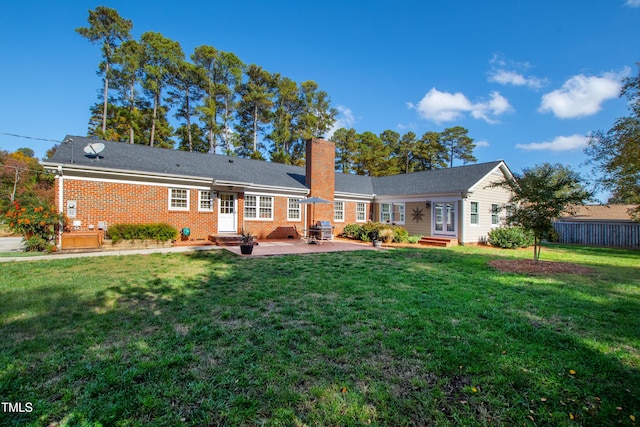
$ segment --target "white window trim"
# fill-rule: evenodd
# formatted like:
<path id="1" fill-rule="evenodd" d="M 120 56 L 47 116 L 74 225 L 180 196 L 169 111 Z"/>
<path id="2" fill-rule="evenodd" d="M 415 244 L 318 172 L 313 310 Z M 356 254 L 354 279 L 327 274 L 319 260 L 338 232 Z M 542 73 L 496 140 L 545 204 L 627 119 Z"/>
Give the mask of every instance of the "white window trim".
<path id="1" fill-rule="evenodd" d="M 275 199 L 273 196 L 269 196 L 250 194 L 245 194 L 245 207 L 244 216 L 245 220 L 250 221 L 274 221 Z M 260 203 L 262 199 L 271 199 L 271 208 L 270 206 L 271 215 L 270 217 L 262 218 L 260 216 L 260 207 L 261 209 Z M 255 197 L 256 201 L 256 207 L 255 205 L 256 213 L 256 217 L 248 217 L 246 210 L 246 197 Z"/>
<path id="2" fill-rule="evenodd" d="M 385 223 L 403 225 L 406 223 L 406 206 L 404 202 L 387 202 L 383 203 L 380 203 L 380 222 Z M 405 218 L 394 220 L 394 206 L 400 206 L 402 211 L 401 215 Z M 383 208 L 384 204 L 390 206 L 390 209 L 388 213 L 390 217 L 389 220 L 383 219 Z"/>
<path id="3" fill-rule="evenodd" d="M 476 201 L 470 201 L 469 208 L 470 220 L 469 224 L 473 227 L 479 227 L 480 223 L 480 203 Z M 475 203 L 476 209 L 475 213 L 472 208 L 472 207 Z M 473 220 L 474 214 L 476 217 L 476 221 L 474 224 Z"/>
<path id="4" fill-rule="evenodd" d="M 366 222 L 367 218 L 367 203 L 365 202 L 356 202 L 356 222 Z M 364 215 L 363 219 L 359 219 L 358 216 L 359 213 L 361 213 Z M 364 209 L 361 211 L 359 211 L 358 208 L 361 205 Z"/>
<path id="5" fill-rule="evenodd" d="M 345 202 L 343 201 L 334 201 L 334 214 L 333 216 L 334 222 L 345 222 Z M 336 213 L 341 211 L 342 215 L 342 219 L 336 219 Z M 341 209 L 337 210 L 336 209 L 336 204 L 340 204 Z"/>
<path id="6" fill-rule="evenodd" d="M 190 189 L 188 188 L 168 188 L 168 210 L 171 211 L 189 211 L 190 209 Z M 173 193 L 174 190 L 179 191 L 185 191 L 186 193 L 186 207 L 173 207 L 172 205 L 172 201 L 174 198 L 172 197 Z"/>
<path id="7" fill-rule="evenodd" d="M 287 221 L 290 222 L 301 222 L 302 220 L 302 208 L 300 204 L 298 202 L 302 199 L 298 198 L 288 198 L 287 201 Z M 291 210 L 295 210 L 297 208 L 291 208 L 290 204 L 293 200 L 297 204 L 298 218 L 296 218 L 290 217 L 290 214 Z"/>
<path id="8" fill-rule="evenodd" d="M 494 227 L 499 227 L 500 225 L 500 205 L 498 204 L 492 203 L 491 206 L 491 226 Z M 494 222 L 494 217 L 496 220 L 496 222 Z M 495 206 L 495 211 L 494 209 Z"/>
<path id="9" fill-rule="evenodd" d="M 214 210 L 214 206 L 213 191 L 207 190 L 198 190 L 198 211 L 203 212 L 213 212 Z M 208 192 L 209 194 L 210 208 L 202 208 L 202 201 L 204 201 L 203 197 L 202 196 L 204 192 Z"/>
<path id="10" fill-rule="evenodd" d="M 392 203 L 381 203 L 380 206 L 380 222 L 383 223 L 387 223 L 387 222 L 391 223 L 393 209 L 392 211 Z M 388 212 L 385 212 L 384 206 L 389 206 L 389 208 Z M 389 219 L 385 219 L 383 215 L 385 214 L 389 214 Z"/>

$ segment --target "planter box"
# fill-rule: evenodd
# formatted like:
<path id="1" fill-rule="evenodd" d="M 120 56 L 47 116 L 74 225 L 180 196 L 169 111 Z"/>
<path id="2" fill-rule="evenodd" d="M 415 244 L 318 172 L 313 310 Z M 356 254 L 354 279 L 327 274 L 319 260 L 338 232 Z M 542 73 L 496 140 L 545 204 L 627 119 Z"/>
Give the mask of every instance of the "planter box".
<path id="1" fill-rule="evenodd" d="M 103 240 L 103 236 L 102 232 L 71 232 L 61 234 L 61 241 L 62 249 L 98 249 L 102 247 Z"/>

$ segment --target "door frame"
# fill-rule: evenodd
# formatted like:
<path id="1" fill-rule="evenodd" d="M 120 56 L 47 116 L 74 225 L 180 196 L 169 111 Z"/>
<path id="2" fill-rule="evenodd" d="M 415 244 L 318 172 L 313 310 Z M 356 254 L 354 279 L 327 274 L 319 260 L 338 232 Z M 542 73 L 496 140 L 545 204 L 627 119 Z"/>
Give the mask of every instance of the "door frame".
<path id="1" fill-rule="evenodd" d="M 435 236 L 440 235 L 450 237 L 457 237 L 459 224 L 458 218 L 459 216 L 459 203 L 455 200 L 437 201 L 432 202 L 433 209 L 432 212 L 432 235 Z M 437 220 L 437 213 L 438 205 L 442 205 L 443 230 L 436 230 Z M 452 231 L 448 230 L 448 225 L 450 224 L 448 221 L 447 208 L 449 205 L 453 205 L 453 221 L 451 224 L 454 226 Z"/>
<path id="2" fill-rule="evenodd" d="M 230 192 L 218 192 L 217 223 L 218 233 L 238 233 L 238 193 Z M 222 196 L 233 196 L 233 210 L 231 219 L 233 223 L 230 229 L 221 229 L 221 225 L 222 223 L 221 219 L 222 215 L 221 210 L 223 207 Z"/>

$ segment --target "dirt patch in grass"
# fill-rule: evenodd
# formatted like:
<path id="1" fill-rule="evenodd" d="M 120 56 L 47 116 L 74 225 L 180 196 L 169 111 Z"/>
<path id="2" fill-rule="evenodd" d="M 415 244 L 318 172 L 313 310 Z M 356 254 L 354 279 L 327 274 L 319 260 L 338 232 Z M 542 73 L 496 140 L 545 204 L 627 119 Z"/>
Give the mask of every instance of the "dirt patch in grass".
<path id="1" fill-rule="evenodd" d="M 561 262 L 543 261 L 536 263 L 531 259 L 523 260 L 508 260 L 494 260 L 489 262 L 489 265 L 497 270 L 502 272 L 526 274 L 536 275 L 537 274 L 578 274 L 582 275 L 591 274 L 595 272 L 592 268 L 577 264 Z"/>

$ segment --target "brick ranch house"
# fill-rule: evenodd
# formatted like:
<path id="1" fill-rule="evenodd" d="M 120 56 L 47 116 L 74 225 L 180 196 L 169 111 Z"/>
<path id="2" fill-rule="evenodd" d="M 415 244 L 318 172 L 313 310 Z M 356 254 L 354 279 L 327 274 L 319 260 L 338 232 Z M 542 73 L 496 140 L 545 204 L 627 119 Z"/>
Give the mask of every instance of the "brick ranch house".
<path id="1" fill-rule="evenodd" d="M 189 228 L 193 240 L 208 239 L 210 235 L 240 232 L 243 228 L 251 231 L 260 239 L 296 238 L 298 233 L 316 220 L 329 220 L 339 234 L 346 224 L 373 221 L 388 222 L 403 226 L 412 234 L 450 238 L 462 244 L 475 244 L 486 240 L 488 231 L 502 223 L 496 208 L 508 202 L 509 192 L 499 188 L 486 188 L 489 183 L 512 176 L 505 162 L 499 161 L 382 177 L 360 176 L 335 172 L 335 145 L 319 138 L 307 141 L 306 167 L 301 167 L 227 156 L 179 151 L 68 135 L 50 159 L 41 163 L 45 168 L 55 173 L 56 204 L 60 212 L 64 212 L 78 231 L 87 231 L 118 223 L 167 223 L 179 229 Z M 328 204 L 298 204 L 299 199 L 319 197 L 332 202 Z M 97 142 L 104 144 L 104 150 L 96 156 L 87 146 Z"/>

